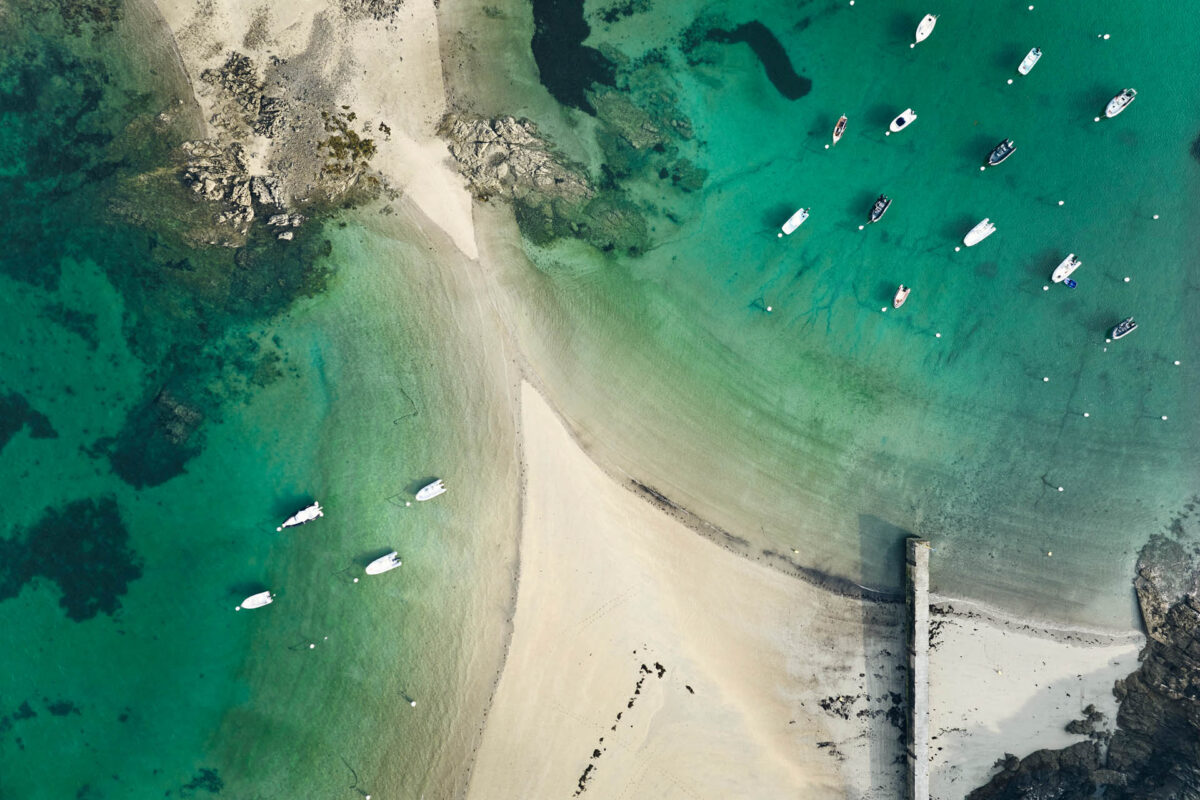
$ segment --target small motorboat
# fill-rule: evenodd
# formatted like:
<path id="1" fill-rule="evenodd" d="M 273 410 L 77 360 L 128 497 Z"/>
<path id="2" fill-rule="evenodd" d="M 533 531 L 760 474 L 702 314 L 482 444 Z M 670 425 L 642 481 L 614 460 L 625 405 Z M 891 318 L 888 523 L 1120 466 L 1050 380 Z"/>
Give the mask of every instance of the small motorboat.
<path id="1" fill-rule="evenodd" d="M 991 223 L 988 218 L 985 218 L 971 229 L 962 240 L 967 247 L 973 246 L 994 233 L 996 229 L 995 225 Z"/>
<path id="2" fill-rule="evenodd" d="M 877 222 L 889 208 L 892 200 L 885 195 L 881 194 L 875 202 L 869 214 L 868 224 Z"/>
<path id="3" fill-rule="evenodd" d="M 1122 338 L 1137 329 L 1137 324 L 1131 316 L 1120 322 L 1111 330 L 1110 337 L 1113 341 Z"/>
<path id="4" fill-rule="evenodd" d="M 1023 59 L 1018 68 L 1019 75 L 1027 75 L 1032 70 L 1042 55 L 1042 51 L 1037 47 L 1033 47 Z"/>
<path id="5" fill-rule="evenodd" d="M 1015 144 L 1011 139 L 1006 138 L 994 147 L 987 158 L 987 166 L 996 166 L 1008 159 L 1016 149 Z"/>
<path id="6" fill-rule="evenodd" d="M 273 602 L 275 596 L 269 591 L 264 591 L 250 596 L 243 600 L 240 606 L 237 606 L 235 610 L 250 609 L 254 609 L 263 607 Z"/>
<path id="7" fill-rule="evenodd" d="M 845 132 L 848 119 L 846 115 L 842 115 L 835 125 L 832 135 L 832 144 L 836 145 Z"/>
<path id="8" fill-rule="evenodd" d="M 915 37 L 915 42 L 909 47 L 915 47 L 915 44 L 920 43 L 929 37 L 937 24 L 938 15 L 926 14 L 920 22 L 916 30 Z"/>
<path id="9" fill-rule="evenodd" d="M 371 575 L 380 574 L 396 568 L 403 564 L 396 551 L 391 552 L 370 562 L 365 568 L 366 574 Z"/>
<path id="10" fill-rule="evenodd" d="M 426 501 L 438 496 L 446 492 L 446 488 L 442 479 L 438 479 L 420 489 L 416 494 L 416 500 L 421 501 Z"/>
<path id="11" fill-rule="evenodd" d="M 288 518 L 281 526 L 277 527 L 277 532 L 287 528 L 302 525 L 324 515 L 323 511 L 318 502 L 314 502 L 313 504 L 301 510 L 294 515 Z"/>
<path id="12" fill-rule="evenodd" d="M 1112 99 L 1108 104 L 1105 111 L 1105 117 L 1112 118 L 1121 113 L 1136 97 L 1137 93 L 1135 89 L 1130 88 L 1126 88 Z"/>
<path id="13" fill-rule="evenodd" d="M 1072 273 L 1081 265 L 1081 261 L 1072 253 L 1067 256 L 1055 269 L 1052 274 L 1052 282 L 1057 283 L 1061 283 L 1067 280 Z"/>
<path id="14" fill-rule="evenodd" d="M 810 209 L 801 208 L 794 213 L 782 226 L 782 235 L 789 235 L 797 229 L 809 216 Z"/>
<path id="15" fill-rule="evenodd" d="M 917 114 L 910 108 L 909 107 L 891 122 L 889 128 L 890 132 L 898 132 L 906 127 L 917 119 Z"/>
<path id="16" fill-rule="evenodd" d="M 911 288 L 901 284 L 894 296 L 893 303 L 893 307 L 896 309 L 900 308 L 906 300 L 911 290 Z"/>

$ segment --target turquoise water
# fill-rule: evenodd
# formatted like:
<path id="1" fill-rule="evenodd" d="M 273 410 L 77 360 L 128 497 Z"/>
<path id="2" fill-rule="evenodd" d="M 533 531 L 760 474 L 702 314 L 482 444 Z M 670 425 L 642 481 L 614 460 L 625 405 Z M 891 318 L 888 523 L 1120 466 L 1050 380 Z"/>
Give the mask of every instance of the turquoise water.
<path id="1" fill-rule="evenodd" d="M 0 508 L 0 797 L 326 796 L 448 796 L 461 790 L 510 611 L 520 475 L 511 414 L 519 354 L 592 452 L 609 467 L 653 486 L 728 532 L 731 544 L 758 558 L 817 568 L 883 589 L 895 584 L 894 541 L 909 530 L 935 539 L 938 587 L 1045 616 L 1119 625 L 1127 620 L 1131 554 L 1194 493 L 1196 432 L 1192 254 L 1195 48 L 1184 12 L 1122 3 L 1093 8 L 949 3 L 931 40 L 910 51 L 907 38 L 925 9 L 911 4 L 642 4 L 606 23 L 606 4 L 587 4 L 592 44 L 618 62 L 617 90 L 645 108 L 670 101 L 694 131 L 663 158 L 685 157 L 705 172 L 701 190 L 687 192 L 585 115 L 562 109 L 540 86 L 529 53 L 530 7 L 515 0 L 479 18 L 465 72 L 499 77 L 480 109 L 532 116 L 568 155 L 593 168 L 627 159 L 612 184 L 647 222 L 649 251 L 633 258 L 562 240 L 489 265 L 431 260 L 436 234 L 373 212 L 314 220 L 291 247 L 256 237 L 239 250 L 199 248 L 185 238 L 193 198 L 173 180 L 171 147 L 195 134 L 184 85 L 152 13 L 128 4 L 114 30 L 13 5 L 0 28 L 0 202 L 3 206 L 0 470 L 10 501 Z M 696 24 L 727 30 L 756 19 L 773 32 L 812 91 L 791 102 L 775 91 L 748 45 L 680 40 Z M 395 580 L 354 583 L 361 562 L 391 547 L 406 561 Z M 1041 291 L 1049 271 L 1070 250 L 1083 258 L 1078 290 Z M 328 516 L 299 531 L 276 535 L 278 520 L 317 497 Z M 510 212 L 480 210 L 485 254 L 505 245 Z M 437 474 L 453 486 L 444 503 L 404 507 L 412 489 Z M 1130 84 L 1141 94 L 1117 121 L 1091 123 L 1111 94 Z M 982 215 L 1000 229 L 979 247 L 954 253 L 956 241 Z M 999 169 L 980 174 L 977 163 L 1005 135 L 1021 149 Z M 1132 313 L 1142 329 L 1105 351 L 1104 329 Z M 879 191 L 896 199 L 882 224 L 857 230 Z M 234 612 L 243 596 L 268 587 L 280 597 L 262 612 Z M 911 130 L 884 138 L 887 119 L 909 105 L 921 115 Z M 776 228 L 799 205 L 814 211 L 799 233 L 780 241 Z M 1047 52 L 1031 77 L 1017 78 L 1014 66 L 1033 43 Z M 914 290 L 901 312 L 880 312 L 901 280 Z M 841 145 L 823 149 L 838 114 L 852 120 Z M 494 302 L 525 353 L 510 352 L 490 305 Z"/>
<path id="2" fill-rule="evenodd" d="M 1132 557 L 1149 534 L 1163 530 L 1196 489 L 1195 344 L 1192 220 L 1200 167 L 1190 151 L 1199 130 L 1193 106 L 1197 51 L 1183 11 L 1134 4 L 944 4 L 934 36 L 914 50 L 907 46 L 925 7 L 915 3 L 633 4 L 631 15 L 604 15 L 609 6 L 588 3 L 589 45 L 612 57 L 619 91 L 652 113 L 670 98 L 695 135 L 670 137 L 665 156 L 633 151 L 607 123 L 561 107 L 531 84 L 537 67 L 513 45 L 503 86 L 487 86 L 488 106 L 530 116 L 571 158 L 616 173 L 615 191 L 638 209 L 652 231 L 646 255 L 602 254 L 572 241 L 526 248 L 540 274 L 515 277 L 514 306 L 541 309 L 524 331 L 549 392 L 602 460 L 719 526 L 756 558 L 826 570 L 878 589 L 897 587 L 898 539 L 910 531 L 936 540 L 936 587 L 1039 616 L 1119 627 L 1130 620 Z M 780 38 L 796 71 L 813 81 L 810 93 L 792 102 L 775 90 L 750 46 L 703 42 L 703 31 L 756 21 Z M 676 152 L 707 172 L 702 190 L 688 194 L 669 181 Z M 1042 286 L 1068 251 L 1082 258 L 1078 290 Z M 1138 101 L 1116 120 L 1094 123 L 1110 97 L 1127 85 L 1139 89 Z M 999 232 L 975 248 L 954 252 L 967 230 L 986 215 Z M 992 146 L 1006 136 L 1016 140 L 1018 152 L 998 169 L 978 170 Z M 872 200 L 883 191 L 895 200 L 883 222 L 860 231 Z M 1128 314 L 1138 317 L 1138 333 L 1106 348 L 1106 330 Z M 813 213 L 796 235 L 778 240 L 778 226 L 801 205 Z M 910 105 L 920 116 L 909 130 L 886 137 L 888 120 Z M 1031 75 L 1018 77 L 1015 66 L 1034 44 L 1046 53 Z M 842 112 L 851 118 L 844 140 L 826 151 L 833 124 Z M 914 288 L 906 307 L 893 313 L 889 301 L 900 282 Z M 531 20 L 514 9 L 506 36 L 518 41 Z"/>
<path id="3" fill-rule="evenodd" d="M 411 796 L 457 791 L 499 658 L 511 594 L 517 502 L 512 420 L 496 415 L 507 401 L 508 383 L 481 354 L 488 351 L 427 310 L 446 305 L 457 291 L 427 258 L 429 243 L 419 230 L 389 218 L 314 216 L 289 244 L 254 235 L 242 248 L 199 247 L 187 239 L 188 223 L 204 216 L 179 182 L 173 148 L 197 130 L 180 99 L 187 89 L 151 9 L 126 3 L 111 27 L 20 4 L 8 8 L 0 34 L 0 149 L 5 155 L 0 191 L 6 245 L 0 260 L 0 305 L 7 323 L 0 339 L 0 473 L 9 499 L 0 515 L 0 798 Z M 405 566 L 381 580 L 356 582 L 366 561 L 395 547 Z M 276 533 L 278 522 L 315 497 L 327 516 L 300 530 Z M 436 503 L 406 506 L 416 487 L 436 474 L 453 490 Z M 277 592 L 276 603 L 259 611 L 234 611 L 244 596 L 265 589 Z M 448 354 L 456 370 L 438 368 Z"/>

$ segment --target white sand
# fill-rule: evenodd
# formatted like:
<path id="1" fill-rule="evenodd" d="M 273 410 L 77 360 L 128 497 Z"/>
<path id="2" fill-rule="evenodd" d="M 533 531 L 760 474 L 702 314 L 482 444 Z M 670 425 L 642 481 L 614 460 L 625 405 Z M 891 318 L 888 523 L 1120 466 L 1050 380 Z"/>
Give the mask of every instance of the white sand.
<path id="1" fill-rule="evenodd" d="M 931 658 L 931 751 L 933 755 L 930 792 L 936 797 L 958 797 L 987 781 L 995 761 L 1006 753 L 1022 756 L 1041 748 L 1061 748 L 1084 738 L 1064 731 L 1065 723 L 1084 717 L 1082 710 L 1091 704 L 1104 713 L 1110 730 L 1116 716 L 1116 701 L 1112 693 L 1114 682 L 1137 670 L 1137 655 L 1145 639 L 1138 633 L 1120 636 L 1074 630 L 1050 632 L 986 614 L 966 602 L 956 601 L 956 614 L 936 617 L 935 650 Z"/>
<path id="2" fill-rule="evenodd" d="M 902 686 L 904 657 L 902 609 L 842 598 L 726 551 L 681 525 L 605 475 L 575 443 L 542 398 L 526 384 L 522 392 L 522 420 L 527 482 L 518 598 L 512 643 L 472 776 L 470 798 L 566 797 L 591 764 L 587 798 L 896 797 L 903 788 L 899 731 L 885 716 Z M 1136 643 L 1077 645 L 991 621 L 944 616 L 932 662 L 934 788 L 945 798 L 986 780 L 992 763 L 1006 751 L 1020 753 L 1079 740 L 1061 730 L 1090 701 L 1109 712 L 1112 681 L 1133 670 Z M 839 697 L 845 718 L 820 702 Z M 655 662 L 667 669 L 659 680 Z"/>

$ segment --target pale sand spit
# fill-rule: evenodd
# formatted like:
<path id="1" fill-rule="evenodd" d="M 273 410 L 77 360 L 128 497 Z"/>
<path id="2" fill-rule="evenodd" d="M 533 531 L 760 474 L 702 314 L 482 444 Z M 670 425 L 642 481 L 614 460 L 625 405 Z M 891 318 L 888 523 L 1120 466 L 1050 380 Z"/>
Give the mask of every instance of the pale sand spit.
<path id="1" fill-rule="evenodd" d="M 513 637 L 472 776 L 469 798 L 565 797 L 580 790 L 589 798 L 896 797 L 903 789 L 903 746 L 900 727 L 905 657 L 902 607 L 841 597 L 729 552 L 683 526 L 604 474 L 581 450 L 540 395 L 526 383 L 522 389 L 522 432 L 527 481 Z M 1090 701 L 1109 713 L 1112 681 L 1132 670 L 1138 644 L 1098 633 L 1082 645 L 970 616 L 940 615 L 932 666 L 934 784 L 948 798 L 986 780 L 996 757 L 1079 740 L 1062 729 Z"/>

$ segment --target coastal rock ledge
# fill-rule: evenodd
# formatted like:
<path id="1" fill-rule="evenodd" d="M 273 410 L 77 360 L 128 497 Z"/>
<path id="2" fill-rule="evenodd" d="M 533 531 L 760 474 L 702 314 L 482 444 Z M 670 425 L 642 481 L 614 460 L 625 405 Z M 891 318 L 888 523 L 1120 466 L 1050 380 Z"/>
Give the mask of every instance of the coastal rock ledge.
<path id="1" fill-rule="evenodd" d="M 524 199 L 535 194 L 582 200 L 592 197 L 593 193 L 581 171 L 561 162 L 552 152 L 547 142 L 541 138 L 534 123 L 509 116 L 495 119 L 449 113 L 442 121 L 440 133 L 447 140 L 450 151 L 474 195 L 482 200 L 498 197 L 513 199 Z"/>
<path id="2" fill-rule="evenodd" d="M 1020 759 L 1008 754 L 998 764 L 1002 770 L 986 785 L 970 793 L 967 800 L 1083 800 L 1101 796 L 1108 800 L 1200 800 L 1200 593 L 1198 589 L 1197 550 L 1186 550 L 1179 541 L 1156 535 L 1141 553 L 1135 585 L 1149 640 L 1140 655 L 1141 667 L 1113 687 L 1119 706 L 1116 730 L 1105 748 L 1106 733 L 1088 732 L 1091 726 L 1072 723 L 1067 731 L 1090 734 L 1091 739 L 1060 750 L 1041 750 Z"/>

